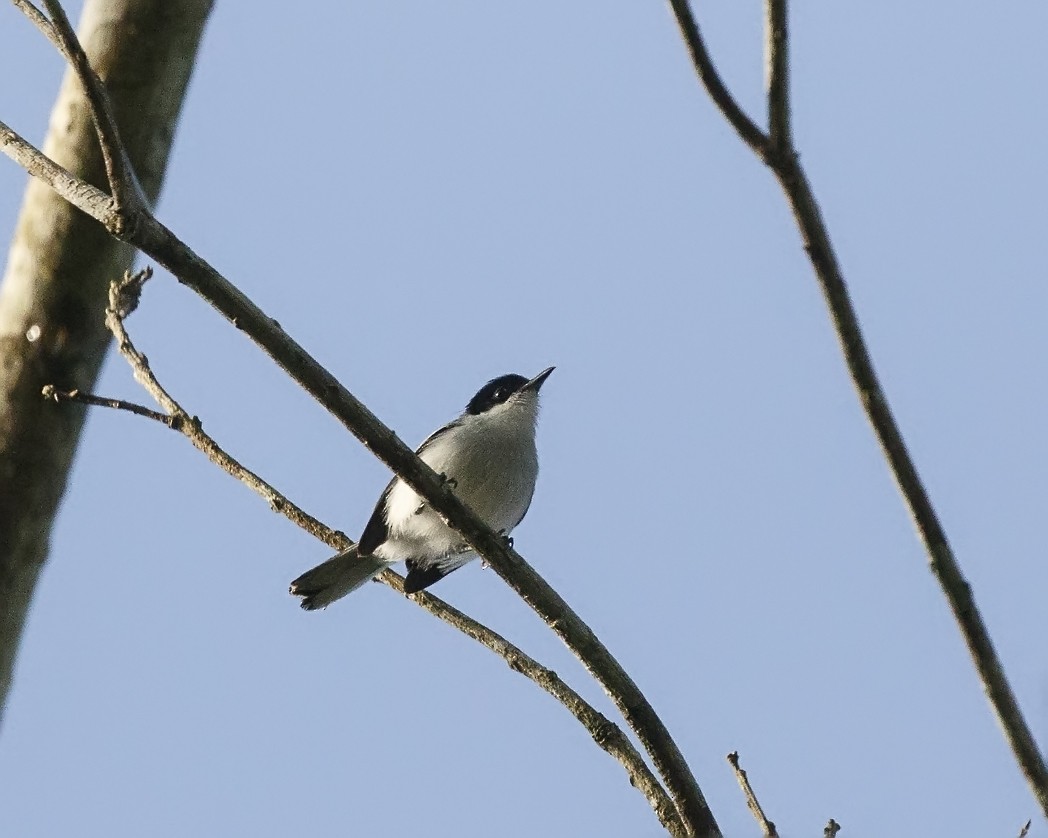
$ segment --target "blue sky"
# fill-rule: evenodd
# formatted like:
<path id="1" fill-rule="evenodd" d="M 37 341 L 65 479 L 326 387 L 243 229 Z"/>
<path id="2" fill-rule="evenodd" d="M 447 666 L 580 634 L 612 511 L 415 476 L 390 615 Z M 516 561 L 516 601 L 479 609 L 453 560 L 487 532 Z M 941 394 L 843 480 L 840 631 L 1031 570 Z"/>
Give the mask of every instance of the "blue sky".
<path id="1" fill-rule="evenodd" d="M 250 295 L 408 442 L 419 442 L 494 375 L 559 367 L 543 391 L 538 495 L 515 543 L 615 652 L 677 737 L 727 836 L 756 834 L 724 755 L 738 749 L 768 813 L 786 836 L 815 835 L 832 816 L 853 836 L 1012 835 L 1037 809 L 1000 734 L 849 382 L 820 296 L 778 187 L 722 121 L 698 85 L 667 8 L 661 2 L 324 4 L 296 17 L 285 3 L 217 4 L 198 62 L 159 210 L 160 218 Z M 639 836 L 660 834 L 645 801 L 564 710 L 486 651 L 378 585 L 315 615 L 296 609 L 286 583 L 328 553 L 171 433 L 132 416 L 92 413 L 30 617 L 0 744 L 0 833 L 21 836 L 256 835 Z M 1046 357 L 1048 174 L 1043 160 L 1046 8 L 1034 1 L 965 9 L 944 3 L 794 4 L 794 127 L 884 384 L 1036 735 L 1048 741 L 1048 577 L 1041 521 L 1048 484 Z M 207 306 L 160 272 L 128 327 L 166 386 L 233 453 L 326 523 L 358 535 L 389 475 L 382 466 Z M 514 640 L 611 713 L 578 664 L 491 572 L 471 565 L 434 591 Z M 63 66 L 45 41 L 10 7 L 0 9 L 0 58 L 2 119 L 40 140 Z M 718 66 L 746 109 L 761 120 L 760 4 L 708 3 L 699 10 Z M 26 176 L 0 162 L 0 224 L 12 230 Z M 120 358 L 109 359 L 98 390 L 145 401 Z"/>

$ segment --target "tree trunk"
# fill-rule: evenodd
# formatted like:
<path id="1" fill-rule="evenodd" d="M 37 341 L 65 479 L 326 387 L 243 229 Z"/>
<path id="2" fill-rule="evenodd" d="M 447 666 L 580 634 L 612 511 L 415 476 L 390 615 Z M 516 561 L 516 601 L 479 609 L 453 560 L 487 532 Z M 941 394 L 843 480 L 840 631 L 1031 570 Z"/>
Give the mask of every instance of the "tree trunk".
<path id="1" fill-rule="evenodd" d="M 44 402 L 41 387 L 92 389 L 111 338 L 102 321 L 109 282 L 131 267 L 135 252 L 36 180 L 30 178 L 0 289 L 0 718 L 9 691 L 18 644 L 35 584 L 48 552 L 50 533 L 85 419 L 81 407 Z M 78 30 L 90 62 L 108 87 L 121 133 L 142 186 L 151 203 L 160 192 L 174 132 L 212 0 L 87 0 Z M 52 113 L 44 151 L 57 163 L 84 179 L 106 189 L 104 172 L 89 110 L 76 78 L 67 71 Z"/>

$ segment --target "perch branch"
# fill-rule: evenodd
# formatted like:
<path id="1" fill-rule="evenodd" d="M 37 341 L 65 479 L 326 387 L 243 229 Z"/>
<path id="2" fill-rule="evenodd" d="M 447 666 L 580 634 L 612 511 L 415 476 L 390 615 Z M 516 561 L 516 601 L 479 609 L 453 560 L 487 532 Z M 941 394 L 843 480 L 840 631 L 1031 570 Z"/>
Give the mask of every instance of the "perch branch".
<path id="1" fill-rule="evenodd" d="M 455 496 L 445 482 L 372 413 L 255 304 L 152 217 L 146 217 L 127 239 L 168 269 L 178 280 L 194 290 L 253 340 L 270 357 L 436 511 L 556 633 L 607 693 L 649 754 L 689 831 L 701 837 L 721 834 L 695 778 L 672 737 L 642 692 L 594 633 L 541 576 Z"/>
<path id="2" fill-rule="evenodd" d="M 744 794 L 748 807 L 762 830 L 763 834 L 766 838 L 779 838 L 775 825 L 766 816 L 748 779 L 747 773 L 741 766 L 738 751 L 727 754 L 727 759 L 732 767 L 738 782 Z"/>
<path id="3" fill-rule="evenodd" d="M 824 829 L 824 838 L 836 838 L 836 836 L 841 829 L 840 824 L 836 822 L 833 818 L 831 818 Z"/>
<path id="4" fill-rule="evenodd" d="M 243 332 L 429 504 L 557 634 L 611 698 L 652 759 L 689 833 L 700 836 L 720 836 L 719 828 L 689 766 L 665 726 L 631 678 L 591 630 L 541 576 L 455 496 L 441 478 L 279 326 L 239 290 L 177 238 L 145 208 L 133 218 L 106 199 L 107 212 L 91 213 L 85 206 L 97 209 L 99 191 L 79 182 L 68 199 L 100 221 L 112 235 L 134 246 L 166 268 L 182 283 L 196 292 Z M 7 129 L 3 150 L 15 149 L 52 178 L 56 173 L 45 162 L 47 158 L 27 144 L 6 141 L 14 133 Z"/>
<path id="5" fill-rule="evenodd" d="M 353 544 L 343 533 L 331 529 L 296 505 L 271 485 L 227 453 L 159 382 L 144 355 L 134 346 L 123 321 L 136 307 L 142 286 L 152 273 L 148 267 L 135 274 L 126 274 L 122 280 L 111 283 L 106 323 L 136 379 L 166 412 L 161 412 L 124 400 L 96 396 L 75 391 L 65 392 L 50 386 L 44 388 L 44 396 L 59 401 L 68 401 L 126 411 L 158 422 L 182 434 L 214 463 L 266 500 L 270 507 L 335 550 L 345 550 Z M 687 834 L 672 802 L 639 753 L 620 728 L 596 710 L 554 672 L 543 666 L 505 638 L 433 595 L 421 592 L 413 597 L 416 604 L 503 658 L 511 669 L 524 675 L 568 709 L 583 726 L 597 744 L 624 767 L 631 784 L 644 795 L 667 832 L 676 837 Z M 388 569 L 378 579 L 403 595 L 403 577 Z"/>
<path id="6" fill-rule="evenodd" d="M 685 0 L 671 0 L 699 77 L 714 102 L 745 143 L 771 169 L 783 189 L 801 235 L 802 242 L 822 290 L 855 389 L 923 543 L 931 567 L 950 606 L 997 719 L 1043 813 L 1048 817 L 1048 768 L 1018 704 L 984 622 L 914 462 L 906 446 L 875 369 L 827 229 L 811 187 L 788 132 L 789 116 L 780 120 L 787 130 L 772 140 L 741 115 L 741 110 L 712 68 L 712 61 Z M 786 69 L 787 44 L 784 7 L 778 14 L 782 17 L 782 43 L 767 45 L 768 56 L 779 55 L 781 71 L 771 77 L 779 82 L 769 90 L 769 112 L 788 107 Z M 770 26 L 768 34 L 774 36 L 777 30 Z M 783 0 L 766 0 L 773 6 Z"/>

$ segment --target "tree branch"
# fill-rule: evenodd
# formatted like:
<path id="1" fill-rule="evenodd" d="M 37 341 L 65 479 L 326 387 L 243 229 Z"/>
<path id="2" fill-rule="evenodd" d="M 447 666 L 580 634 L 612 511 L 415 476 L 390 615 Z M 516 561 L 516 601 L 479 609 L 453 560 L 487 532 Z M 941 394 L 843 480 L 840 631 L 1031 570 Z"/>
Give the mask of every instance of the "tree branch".
<path id="1" fill-rule="evenodd" d="M 158 422 L 182 434 L 211 461 L 266 500 L 270 507 L 335 550 L 343 551 L 353 544 L 344 533 L 331 529 L 296 505 L 271 485 L 226 452 L 203 428 L 199 419 L 189 414 L 162 386 L 149 365 L 146 357 L 134 346 L 124 324 L 125 318 L 136 308 L 143 285 L 153 273 L 148 267 L 135 274 L 127 272 L 123 279 L 112 282 L 106 324 L 116 340 L 121 354 L 132 369 L 135 378 L 166 412 L 159 412 L 131 402 L 77 392 L 64 392 L 50 385 L 44 388 L 44 397 L 59 401 L 68 401 L 126 411 Z M 437 597 L 427 593 L 413 594 L 413 602 L 503 658 L 511 669 L 524 675 L 568 709 L 583 726 L 597 744 L 624 767 L 632 785 L 644 795 L 666 830 L 676 838 L 687 834 L 674 805 L 635 748 L 618 726 L 608 720 L 557 675 L 498 634 Z M 388 569 L 378 579 L 403 595 L 403 577 Z"/>
<path id="2" fill-rule="evenodd" d="M 785 193 L 802 238 L 803 245 L 821 287 L 854 386 L 923 543 L 932 570 L 938 580 L 974 662 L 985 691 L 1017 761 L 1044 814 L 1048 818 L 1048 768 L 1018 704 L 972 594 L 902 436 L 873 365 L 848 289 L 817 203 L 789 133 L 787 55 L 788 48 L 784 0 L 767 0 L 771 24 L 765 35 L 772 40 L 765 48 L 771 59 L 769 107 L 773 142 L 743 116 L 717 75 L 685 0 L 671 0 L 699 77 L 708 92 L 740 137 L 773 172 Z"/>
<path id="3" fill-rule="evenodd" d="M 100 223 L 108 230 L 115 224 L 118 217 L 113 199 L 97 188 L 79 178 L 49 158 L 7 125 L 0 120 L 0 150 L 29 173 L 53 189 L 56 194 Z"/>
<path id="4" fill-rule="evenodd" d="M 668 0 L 696 70 L 709 95 L 726 119 L 748 146 L 763 159 L 768 150 L 769 138 L 745 113 L 726 87 L 710 57 L 700 30 L 691 10 L 688 0 Z"/>
<path id="5" fill-rule="evenodd" d="M 738 782 L 744 794 L 748 807 L 761 828 L 763 835 L 767 838 L 779 838 L 775 825 L 766 816 L 748 779 L 747 773 L 741 766 L 738 751 L 727 754 L 727 759 L 732 767 Z"/>
<path id="6" fill-rule="evenodd" d="M 255 343 L 416 492 L 504 579 L 565 643 L 607 693 L 650 755 L 688 831 L 698 836 L 719 836 L 720 830 L 691 771 L 670 734 L 639 688 L 586 624 L 530 565 L 472 512 L 451 491 L 441 478 L 263 311 L 144 209 L 133 218 L 114 207 L 115 223 L 107 223 L 109 233 L 146 253 L 206 300 Z M 72 195 L 87 204 L 79 189 Z M 28 144 L 19 147 L 24 156 Z"/>
<path id="7" fill-rule="evenodd" d="M 691 771 L 661 720 L 634 682 L 587 625 L 524 559 L 507 545 L 452 493 L 443 480 L 298 344 L 236 288 L 151 216 L 136 228 L 130 240 L 215 307 L 266 352 L 283 369 L 414 490 L 455 529 L 528 604 L 564 642 L 608 694 L 651 757 L 687 826 L 696 835 L 719 835 L 717 826 Z"/>
<path id="8" fill-rule="evenodd" d="M 135 226 L 128 240 L 169 270 L 181 282 L 194 290 L 242 331 L 436 511 L 559 636 L 611 698 L 648 753 L 688 828 L 697 836 L 720 835 L 718 826 L 690 769 L 660 718 L 631 678 L 594 633 L 538 573 L 456 497 L 442 479 L 278 325 L 235 287 L 151 216 Z"/>

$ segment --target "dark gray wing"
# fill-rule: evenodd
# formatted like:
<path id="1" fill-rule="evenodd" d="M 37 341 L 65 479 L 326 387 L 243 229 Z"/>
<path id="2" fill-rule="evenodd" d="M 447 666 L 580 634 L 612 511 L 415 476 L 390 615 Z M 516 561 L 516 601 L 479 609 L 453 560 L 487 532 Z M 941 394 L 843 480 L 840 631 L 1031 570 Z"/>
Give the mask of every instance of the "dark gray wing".
<path id="1" fill-rule="evenodd" d="M 420 444 L 415 453 L 420 455 L 436 440 L 452 429 L 461 425 L 461 419 L 457 419 L 438 429 L 431 434 Z"/>
<path id="2" fill-rule="evenodd" d="M 398 478 L 394 478 L 387 486 L 380 497 L 372 514 L 358 542 L 358 555 L 365 556 L 372 554 L 390 536 L 385 516 L 386 501 L 394 484 Z"/>
<path id="3" fill-rule="evenodd" d="M 372 515 L 359 540 L 358 547 L 358 553 L 362 556 L 370 555 L 382 544 L 387 540 L 390 534 L 385 516 L 386 502 L 393 486 L 399 478 L 394 477 L 386 487 L 377 503 Z M 455 420 L 432 433 L 415 451 L 419 455 L 439 437 L 460 424 L 460 420 Z M 421 504 L 417 512 L 421 512 L 425 505 Z"/>

